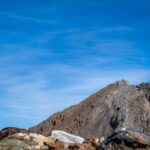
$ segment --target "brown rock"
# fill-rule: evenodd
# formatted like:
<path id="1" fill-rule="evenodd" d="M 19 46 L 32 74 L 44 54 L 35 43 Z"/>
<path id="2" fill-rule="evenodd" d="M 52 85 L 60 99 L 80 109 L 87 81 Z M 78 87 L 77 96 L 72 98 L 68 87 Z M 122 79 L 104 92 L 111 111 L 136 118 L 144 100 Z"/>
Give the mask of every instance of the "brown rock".
<path id="1" fill-rule="evenodd" d="M 17 133 L 29 133 L 29 131 L 25 129 L 22 129 L 14 127 L 7 127 L 9 128 L 5 128 L 0 131 L 0 140 L 4 138 L 14 134 Z"/>
<path id="2" fill-rule="evenodd" d="M 65 147 L 65 143 L 62 142 L 56 139 L 49 139 L 49 140 L 44 142 L 45 146 L 46 145 L 51 149 L 64 149 Z"/>

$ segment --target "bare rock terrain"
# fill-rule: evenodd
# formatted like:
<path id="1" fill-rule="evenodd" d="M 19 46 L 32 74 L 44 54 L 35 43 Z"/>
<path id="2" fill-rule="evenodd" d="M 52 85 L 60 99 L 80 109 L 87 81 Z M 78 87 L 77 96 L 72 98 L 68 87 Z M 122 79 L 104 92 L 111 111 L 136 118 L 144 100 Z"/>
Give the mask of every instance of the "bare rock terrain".
<path id="1" fill-rule="evenodd" d="M 37 149 L 42 150 L 105 150 L 150 150 L 150 83 L 142 83 L 139 85 L 130 85 L 127 81 L 123 80 L 109 85 L 97 92 L 78 104 L 70 107 L 49 117 L 49 118 L 37 125 L 29 129 L 30 130 L 9 127 L 5 128 L 0 131 L 0 150 L 29 150 L 33 150 Z"/>

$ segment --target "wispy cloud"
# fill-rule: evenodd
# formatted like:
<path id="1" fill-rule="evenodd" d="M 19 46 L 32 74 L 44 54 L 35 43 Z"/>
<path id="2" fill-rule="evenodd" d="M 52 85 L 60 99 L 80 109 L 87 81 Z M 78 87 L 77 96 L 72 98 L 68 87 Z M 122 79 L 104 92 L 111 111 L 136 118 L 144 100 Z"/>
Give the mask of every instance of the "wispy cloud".
<path id="1" fill-rule="evenodd" d="M 52 19 L 47 19 L 49 20 L 45 19 L 42 19 L 30 17 L 20 15 L 11 13 L 12 12 L 6 12 L 0 11 L 0 15 L 2 15 L 6 17 L 12 18 L 25 21 L 29 21 L 37 23 L 41 23 L 52 24 L 56 24 L 56 21 Z"/>
<path id="2" fill-rule="evenodd" d="M 49 32 L 44 33 L 38 37 L 35 38 L 34 41 L 42 42 L 46 42 L 51 39 L 58 37 L 62 37 L 62 35 L 65 40 L 66 38 L 66 41 L 75 40 L 80 40 L 84 41 L 87 40 L 91 40 L 93 41 L 98 39 L 96 38 L 100 38 L 99 36 L 103 34 L 105 35 L 109 35 L 113 33 L 123 34 L 128 33 L 133 31 L 133 27 L 127 26 L 115 26 L 111 27 L 107 26 L 109 27 L 97 27 L 89 28 L 85 30 L 83 30 L 79 28 L 74 28 L 60 29 Z"/>
<path id="3" fill-rule="evenodd" d="M 110 27 L 97 30 L 95 30 L 95 33 L 108 33 L 117 32 L 115 33 L 119 32 L 117 33 L 123 33 L 130 32 L 134 29 L 132 27 L 124 26 L 113 26 L 115 27 Z"/>

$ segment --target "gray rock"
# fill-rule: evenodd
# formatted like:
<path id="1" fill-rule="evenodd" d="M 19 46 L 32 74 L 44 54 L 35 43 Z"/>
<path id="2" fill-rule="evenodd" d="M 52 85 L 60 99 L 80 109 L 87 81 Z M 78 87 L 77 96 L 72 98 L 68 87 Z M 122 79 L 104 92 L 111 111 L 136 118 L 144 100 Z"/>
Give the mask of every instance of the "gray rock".
<path id="1" fill-rule="evenodd" d="M 82 144 L 84 142 L 84 138 L 70 134 L 66 132 L 59 130 L 53 130 L 51 134 L 51 138 L 54 138 L 66 143 L 73 143 Z"/>
<path id="2" fill-rule="evenodd" d="M 127 129 L 123 128 L 124 129 L 118 129 L 109 137 L 108 138 L 106 142 L 106 146 L 105 148 L 106 150 L 121 149 L 123 150 L 130 149 L 128 150 L 137 149 L 143 150 L 148 149 L 150 148 L 150 136 L 136 130 L 131 129 Z"/>

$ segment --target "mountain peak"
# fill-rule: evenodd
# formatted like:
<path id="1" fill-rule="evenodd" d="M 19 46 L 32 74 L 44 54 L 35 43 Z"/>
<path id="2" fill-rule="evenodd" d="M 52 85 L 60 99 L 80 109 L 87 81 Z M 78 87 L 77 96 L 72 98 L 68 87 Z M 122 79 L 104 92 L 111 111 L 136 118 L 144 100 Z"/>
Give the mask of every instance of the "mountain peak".
<path id="1" fill-rule="evenodd" d="M 42 134 L 48 136 L 50 135 L 52 130 L 63 130 L 70 133 L 81 136 L 86 138 L 90 136 L 99 137 L 104 136 L 102 137 L 107 137 L 111 135 L 116 129 L 123 128 L 133 128 L 145 133 L 150 134 L 150 108 L 149 97 L 150 89 L 143 88 L 143 84 L 138 86 L 130 85 L 126 80 L 121 80 L 109 85 L 101 90 L 97 92 L 78 104 L 68 108 L 61 112 L 59 112 L 51 116 L 46 120 L 36 126 L 31 128 L 30 131 Z"/>
<path id="2" fill-rule="evenodd" d="M 120 81 L 116 81 L 114 84 L 116 83 L 117 84 L 121 86 L 128 85 L 129 85 L 129 82 L 125 80 L 118 80 Z"/>

